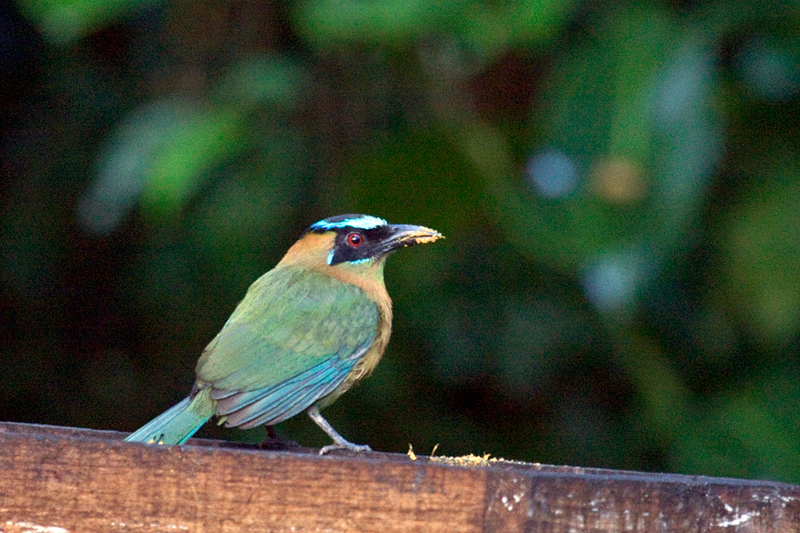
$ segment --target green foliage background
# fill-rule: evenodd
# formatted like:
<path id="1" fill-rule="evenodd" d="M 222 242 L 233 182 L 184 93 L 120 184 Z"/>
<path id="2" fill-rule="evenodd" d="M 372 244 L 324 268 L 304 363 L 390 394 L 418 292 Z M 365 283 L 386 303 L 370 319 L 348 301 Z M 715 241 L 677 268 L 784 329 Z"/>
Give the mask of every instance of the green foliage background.
<path id="1" fill-rule="evenodd" d="M 526 461 L 800 481 L 800 4 L 733 1 L 651 2 L 356 0 L 278 2 L 18 0 L 1 13 L 11 46 L 4 48 L 0 205 L 1 419 L 130 431 L 188 393 L 195 360 L 254 279 L 273 266 L 309 223 L 338 213 L 362 212 L 439 229 L 448 240 L 398 253 L 386 270 L 396 309 L 394 340 L 375 374 L 329 408 L 327 418 L 348 438 L 384 451 L 428 453 L 485 453 Z M 323 445 L 327 438 L 303 416 L 278 426 L 281 433 L 309 445 Z M 259 441 L 264 431 L 241 432 L 209 426 L 199 435 Z"/>

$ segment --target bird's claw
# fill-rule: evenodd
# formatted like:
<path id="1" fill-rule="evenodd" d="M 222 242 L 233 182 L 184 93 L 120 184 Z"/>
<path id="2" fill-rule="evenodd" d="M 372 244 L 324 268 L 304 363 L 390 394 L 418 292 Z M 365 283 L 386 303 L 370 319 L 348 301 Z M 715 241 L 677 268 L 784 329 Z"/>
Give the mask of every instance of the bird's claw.
<path id="1" fill-rule="evenodd" d="M 368 452 L 372 451 L 371 447 L 367 445 L 357 445 L 346 441 L 342 443 L 336 443 L 324 446 L 319 450 L 319 455 L 324 455 L 331 451 L 340 450 L 346 450 L 358 453 L 363 452 Z"/>

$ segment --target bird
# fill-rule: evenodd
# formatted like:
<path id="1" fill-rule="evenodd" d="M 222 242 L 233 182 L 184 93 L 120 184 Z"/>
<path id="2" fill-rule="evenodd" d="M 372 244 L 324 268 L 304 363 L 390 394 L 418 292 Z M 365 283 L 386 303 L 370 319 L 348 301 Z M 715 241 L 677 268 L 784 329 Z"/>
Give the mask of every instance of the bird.
<path id="1" fill-rule="evenodd" d="M 128 436 L 125 441 L 152 444 L 179 445 L 184 443 L 215 415 L 219 417 L 219 424 L 246 429 L 264 425 L 272 432 L 271 427 L 304 411 L 334 442 L 320 449 L 320 455 L 339 448 L 359 452 L 371 450 L 370 446 L 351 443 L 339 434 L 320 413 L 358 381 L 370 375 L 380 360 L 389 341 L 392 324 L 392 303 L 384 283 L 384 265 L 391 252 L 414 245 L 433 242 L 444 237 L 438 231 L 422 226 L 389 224 L 385 219 L 363 214 L 344 214 L 323 219 L 311 225 L 289 249 L 277 265 L 252 284 L 222 328 L 201 354 L 195 368 L 196 379 L 187 397 Z"/>

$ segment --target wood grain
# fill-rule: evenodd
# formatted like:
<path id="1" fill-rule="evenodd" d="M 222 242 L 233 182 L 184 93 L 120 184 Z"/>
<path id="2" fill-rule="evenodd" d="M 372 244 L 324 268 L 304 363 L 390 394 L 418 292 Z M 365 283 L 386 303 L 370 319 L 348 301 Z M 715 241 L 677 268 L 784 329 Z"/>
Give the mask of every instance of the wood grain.
<path id="1" fill-rule="evenodd" d="M 486 466 L 459 466 L 423 458 L 413 461 L 405 455 L 376 453 L 321 456 L 312 453 L 276 452 L 216 441 L 191 440 L 181 447 L 163 447 L 121 442 L 125 433 L 0 423 L 0 531 L 6 533 L 29 532 L 55 533 L 109 531 L 163 532 L 314 531 L 330 532 L 409 531 L 434 532 L 596 532 L 619 531 L 666 532 L 800 532 L 800 486 L 779 483 L 497 462 Z"/>

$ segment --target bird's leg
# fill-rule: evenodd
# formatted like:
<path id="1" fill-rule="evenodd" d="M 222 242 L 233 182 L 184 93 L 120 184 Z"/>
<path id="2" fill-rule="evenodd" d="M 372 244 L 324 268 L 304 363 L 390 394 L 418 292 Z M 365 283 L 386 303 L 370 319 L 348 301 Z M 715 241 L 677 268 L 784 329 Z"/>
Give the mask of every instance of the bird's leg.
<path id="1" fill-rule="evenodd" d="M 330 451 L 338 449 L 345 449 L 356 452 L 372 451 L 368 445 L 357 445 L 348 441 L 337 432 L 324 418 L 316 406 L 312 406 L 307 409 L 308 416 L 324 431 L 334 440 L 334 444 L 328 445 L 321 448 L 319 454 L 322 455 Z"/>

